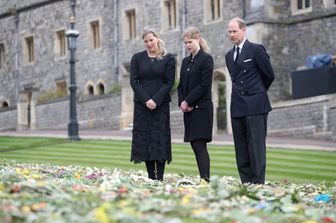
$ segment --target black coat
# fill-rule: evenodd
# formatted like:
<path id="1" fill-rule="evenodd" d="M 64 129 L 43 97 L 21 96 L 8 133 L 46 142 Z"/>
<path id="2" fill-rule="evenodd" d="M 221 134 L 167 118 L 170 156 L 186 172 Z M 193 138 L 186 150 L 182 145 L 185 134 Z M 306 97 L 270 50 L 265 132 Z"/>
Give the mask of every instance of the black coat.
<path id="1" fill-rule="evenodd" d="M 158 108 L 162 103 L 171 101 L 170 91 L 174 83 L 175 77 L 175 57 L 171 54 L 166 55 L 162 60 L 158 61 L 152 61 L 152 59 L 148 57 L 147 51 L 142 51 L 133 55 L 131 61 L 131 69 L 130 84 L 133 89 L 134 93 L 134 102 L 140 102 L 144 105 L 148 100 L 152 99 L 157 104 Z"/>
<path id="2" fill-rule="evenodd" d="M 226 63 L 231 77 L 232 83 L 231 108 L 231 117 L 241 117 L 249 115 L 264 114 L 272 110 L 267 93 L 267 91 L 274 79 L 274 73 L 270 61 L 269 56 L 263 46 L 259 44 L 252 43 L 246 40 L 239 56 L 236 65 L 234 62 L 234 49 L 231 49 L 225 56 Z"/>
<path id="3" fill-rule="evenodd" d="M 209 142 L 212 140 L 213 116 L 213 108 L 211 91 L 212 85 L 212 79 L 214 62 L 212 56 L 201 50 L 197 54 L 193 60 L 191 56 L 185 57 L 182 61 L 180 76 L 180 80 L 178 88 L 178 101 L 180 107 L 181 101 L 186 101 L 189 106 L 193 107 L 193 111 L 184 113 L 184 124 L 185 128 L 184 141 L 189 142 L 198 139 L 204 139 Z"/>

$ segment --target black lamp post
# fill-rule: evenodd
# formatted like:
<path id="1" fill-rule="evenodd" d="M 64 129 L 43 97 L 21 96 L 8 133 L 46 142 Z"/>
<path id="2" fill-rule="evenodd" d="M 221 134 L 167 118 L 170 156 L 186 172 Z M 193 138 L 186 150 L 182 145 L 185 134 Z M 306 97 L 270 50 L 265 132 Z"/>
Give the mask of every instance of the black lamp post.
<path id="1" fill-rule="evenodd" d="M 70 65 L 70 83 L 69 87 L 70 95 L 70 118 L 68 126 L 68 136 L 70 140 L 80 140 L 79 136 L 78 135 L 78 127 L 76 107 L 76 94 L 77 86 L 76 88 L 75 66 L 76 60 L 75 56 L 76 46 L 76 40 L 79 35 L 78 31 L 74 29 L 75 19 L 75 7 L 76 1 L 74 0 L 70 0 L 70 4 L 72 11 L 72 15 L 70 18 L 70 29 L 66 31 L 67 41 L 68 39 L 68 48 L 70 52 L 70 57 L 69 61 Z"/>

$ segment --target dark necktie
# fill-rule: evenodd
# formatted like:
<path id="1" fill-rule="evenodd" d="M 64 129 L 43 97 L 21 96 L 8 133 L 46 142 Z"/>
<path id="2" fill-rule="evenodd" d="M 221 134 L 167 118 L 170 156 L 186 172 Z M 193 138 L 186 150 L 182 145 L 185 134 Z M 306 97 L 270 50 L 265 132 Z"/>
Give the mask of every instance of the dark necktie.
<path id="1" fill-rule="evenodd" d="M 236 56 L 234 60 L 234 63 L 236 63 L 238 59 L 239 55 L 239 47 L 236 47 Z"/>

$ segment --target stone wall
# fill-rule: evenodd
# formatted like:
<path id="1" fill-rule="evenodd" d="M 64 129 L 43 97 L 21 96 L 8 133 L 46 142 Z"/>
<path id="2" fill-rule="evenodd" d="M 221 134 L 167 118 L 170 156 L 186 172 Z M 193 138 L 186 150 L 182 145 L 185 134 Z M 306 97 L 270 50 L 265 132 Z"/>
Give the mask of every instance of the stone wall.
<path id="1" fill-rule="evenodd" d="M 14 130 L 16 129 L 17 121 L 17 111 L 16 107 L 11 107 L 13 108 L 4 108 L 0 109 L 0 131 L 9 130 Z"/>
<path id="2" fill-rule="evenodd" d="M 112 129 L 114 130 L 119 129 L 120 110 L 121 106 L 120 101 L 120 94 L 108 94 L 103 96 L 93 96 L 80 99 L 77 104 L 77 118 L 79 126 L 79 129 L 93 129 L 97 128 L 102 129 Z M 38 104 L 36 107 L 37 124 L 37 128 L 41 130 L 67 129 L 68 124 L 69 120 L 69 102 L 68 98 L 63 99 L 42 104 Z"/>
<path id="3" fill-rule="evenodd" d="M 273 111 L 269 113 L 268 122 L 268 133 L 272 136 L 288 136 L 310 138 L 330 139 L 336 141 L 336 123 L 335 119 L 336 115 L 336 94 L 329 94 L 331 95 L 326 95 L 302 99 L 272 103 Z"/>

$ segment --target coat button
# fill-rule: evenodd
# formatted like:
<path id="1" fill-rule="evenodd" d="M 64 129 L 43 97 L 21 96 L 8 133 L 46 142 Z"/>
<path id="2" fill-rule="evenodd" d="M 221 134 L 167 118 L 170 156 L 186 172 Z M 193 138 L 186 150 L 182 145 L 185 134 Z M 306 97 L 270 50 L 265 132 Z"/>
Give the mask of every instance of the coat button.
<path id="1" fill-rule="evenodd" d="M 189 69 L 188 67 L 187 71 L 191 70 Z"/>
<path id="2" fill-rule="evenodd" d="M 242 80 L 240 83 L 244 83 Z"/>
<path id="3" fill-rule="evenodd" d="M 234 81 L 232 84 L 233 85 L 235 85 Z"/>
<path id="4" fill-rule="evenodd" d="M 245 73 L 248 71 L 244 70 L 244 74 Z"/>
<path id="5" fill-rule="evenodd" d="M 244 92 L 241 92 L 242 95 L 244 95 Z"/>

